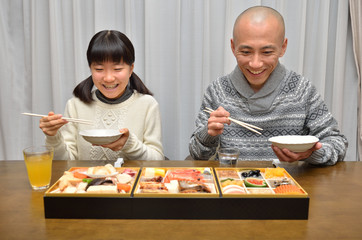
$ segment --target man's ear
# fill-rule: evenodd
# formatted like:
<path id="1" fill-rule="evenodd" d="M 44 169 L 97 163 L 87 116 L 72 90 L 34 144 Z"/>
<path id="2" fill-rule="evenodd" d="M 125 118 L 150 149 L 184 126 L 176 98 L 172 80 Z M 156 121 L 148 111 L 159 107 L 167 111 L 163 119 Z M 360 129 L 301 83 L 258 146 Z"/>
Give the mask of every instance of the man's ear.
<path id="1" fill-rule="evenodd" d="M 282 45 L 282 50 L 280 56 L 281 58 L 285 53 L 287 48 L 288 40 L 289 39 L 285 38 Z"/>
<path id="2" fill-rule="evenodd" d="M 235 57 L 235 47 L 234 42 L 232 37 L 230 40 L 230 43 L 231 49 Z"/>

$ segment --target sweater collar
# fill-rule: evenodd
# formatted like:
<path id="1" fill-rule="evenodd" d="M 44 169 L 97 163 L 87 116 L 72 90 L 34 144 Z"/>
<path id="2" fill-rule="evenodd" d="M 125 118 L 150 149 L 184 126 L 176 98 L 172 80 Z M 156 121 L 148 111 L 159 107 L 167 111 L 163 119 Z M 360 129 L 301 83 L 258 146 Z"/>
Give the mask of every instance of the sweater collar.
<path id="1" fill-rule="evenodd" d="M 285 78 L 287 74 L 287 71 L 284 66 L 279 63 L 274 70 L 262 88 L 256 93 L 252 89 L 241 71 L 238 66 L 234 70 L 229 76 L 232 84 L 240 95 L 246 99 L 244 103 L 250 111 L 255 113 L 259 112 L 263 112 L 269 110 L 279 92 L 277 89 Z"/>
<path id="2" fill-rule="evenodd" d="M 130 98 L 133 93 L 133 92 L 130 87 L 130 84 L 128 84 L 125 90 L 125 91 L 119 98 L 115 99 L 110 99 L 106 97 L 97 89 L 95 93 L 97 98 L 102 102 L 104 103 L 111 104 L 118 104 L 123 102 Z"/>
<path id="3" fill-rule="evenodd" d="M 251 98 L 259 98 L 264 97 L 268 95 L 273 92 L 278 87 L 280 83 L 284 78 L 286 73 L 286 69 L 285 68 L 282 64 L 278 63 L 278 64 L 267 80 L 262 88 L 256 93 L 254 91 L 250 86 L 247 80 L 242 72 L 237 65 L 234 70 L 234 71 L 230 73 L 230 78 L 233 85 L 240 94 L 244 97 L 248 99 Z"/>

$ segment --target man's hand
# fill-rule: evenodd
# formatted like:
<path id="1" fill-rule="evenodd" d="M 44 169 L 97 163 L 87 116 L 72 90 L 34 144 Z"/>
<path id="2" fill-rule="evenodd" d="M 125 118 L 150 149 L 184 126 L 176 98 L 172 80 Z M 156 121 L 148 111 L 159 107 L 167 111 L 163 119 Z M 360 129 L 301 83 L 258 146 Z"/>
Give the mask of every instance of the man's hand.
<path id="1" fill-rule="evenodd" d="M 297 152 L 299 153 L 293 152 L 285 148 L 283 149 L 281 149 L 273 145 L 271 146 L 274 152 L 277 156 L 280 161 L 289 162 L 293 162 L 305 159 L 309 157 L 313 152 L 321 148 L 322 148 L 322 143 L 318 142 L 312 147 L 312 148 L 304 152 Z"/>
<path id="2" fill-rule="evenodd" d="M 226 111 L 223 107 L 220 106 L 218 109 L 211 113 L 210 112 L 210 116 L 208 120 L 208 134 L 211 136 L 216 136 L 222 134 L 222 133 L 224 129 L 224 124 L 230 124 L 230 120 L 228 118 L 230 115 L 230 113 Z"/>

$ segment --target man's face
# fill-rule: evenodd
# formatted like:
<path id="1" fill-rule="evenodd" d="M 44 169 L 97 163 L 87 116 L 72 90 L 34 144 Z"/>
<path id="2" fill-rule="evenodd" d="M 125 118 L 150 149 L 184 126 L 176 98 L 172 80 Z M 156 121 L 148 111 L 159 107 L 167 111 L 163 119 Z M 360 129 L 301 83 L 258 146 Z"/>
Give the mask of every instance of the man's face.
<path id="1" fill-rule="evenodd" d="M 234 39 L 231 39 L 231 46 L 233 53 L 236 58 L 238 66 L 243 73 L 252 88 L 255 92 L 259 91 L 267 80 L 277 65 L 279 58 L 284 55 L 287 45 L 287 39 L 284 39 L 282 29 L 278 21 L 274 18 L 270 18 L 262 22 L 255 22 L 241 18 L 234 32 Z"/>

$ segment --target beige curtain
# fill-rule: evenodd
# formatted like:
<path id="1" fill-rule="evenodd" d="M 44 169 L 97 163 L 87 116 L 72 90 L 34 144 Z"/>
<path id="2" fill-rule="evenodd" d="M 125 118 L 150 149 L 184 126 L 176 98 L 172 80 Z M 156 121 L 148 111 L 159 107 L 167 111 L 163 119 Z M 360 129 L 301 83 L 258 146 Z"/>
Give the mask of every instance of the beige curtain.
<path id="1" fill-rule="evenodd" d="M 358 107 L 358 144 L 359 160 L 362 160 L 362 113 L 361 109 L 362 105 L 362 99 L 361 94 L 362 86 L 361 82 L 362 70 L 362 28 L 361 30 L 362 24 L 362 2 L 359 0 L 350 0 L 350 10 L 351 22 L 353 41 L 353 48 L 355 59 L 358 77 Z"/>

